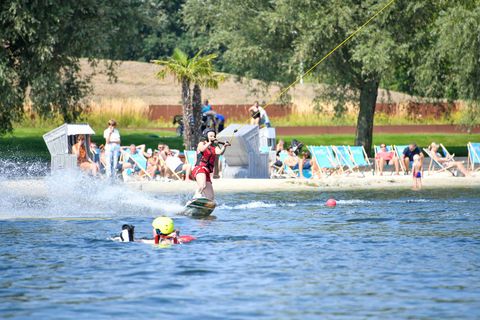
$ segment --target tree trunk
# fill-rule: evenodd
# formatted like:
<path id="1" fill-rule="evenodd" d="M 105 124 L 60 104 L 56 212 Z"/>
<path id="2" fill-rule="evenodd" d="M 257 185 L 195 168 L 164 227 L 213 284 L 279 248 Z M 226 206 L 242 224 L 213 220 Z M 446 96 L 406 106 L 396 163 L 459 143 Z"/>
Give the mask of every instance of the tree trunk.
<path id="1" fill-rule="evenodd" d="M 194 145 L 198 145 L 199 141 L 200 141 L 201 131 L 201 120 L 202 115 L 201 112 L 202 104 L 201 89 L 199 85 L 198 84 L 194 84 L 193 91 L 192 104 L 194 121 L 193 132 L 193 137 L 192 137 Z"/>
<path id="2" fill-rule="evenodd" d="M 368 155 L 372 154 L 371 153 L 373 132 L 374 116 L 376 104 L 379 81 L 378 79 L 370 79 L 364 81 L 362 86 L 360 89 L 360 106 L 357 124 L 355 143 L 355 145 L 363 145 Z"/>
<path id="3" fill-rule="evenodd" d="M 192 143 L 192 122 L 193 118 L 191 96 L 190 81 L 186 79 L 182 79 L 182 95 L 183 115 L 183 119 L 184 129 L 183 133 L 184 139 L 184 145 L 186 150 L 192 150 L 194 146 Z"/>

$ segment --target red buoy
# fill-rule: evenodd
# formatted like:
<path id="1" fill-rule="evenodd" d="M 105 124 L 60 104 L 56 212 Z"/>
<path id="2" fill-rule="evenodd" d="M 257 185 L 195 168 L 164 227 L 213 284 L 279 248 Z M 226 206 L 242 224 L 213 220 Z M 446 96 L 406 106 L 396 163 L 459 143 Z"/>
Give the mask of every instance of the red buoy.
<path id="1" fill-rule="evenodd" d="M 331 207 L 332 207 L 332 208 L 336 206 L 336 200 L 332 198 L 328 199 L 326 202 L 326 206 Z"/>

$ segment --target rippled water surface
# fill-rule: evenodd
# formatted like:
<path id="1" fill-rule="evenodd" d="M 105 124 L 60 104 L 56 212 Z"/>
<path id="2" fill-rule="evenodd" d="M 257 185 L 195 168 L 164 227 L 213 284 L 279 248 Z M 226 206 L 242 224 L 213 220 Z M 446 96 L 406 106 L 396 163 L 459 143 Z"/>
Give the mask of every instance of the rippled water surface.
<path id="1" fill-rule="evenodd" d="M 412 192 L 403 190 L 356 192 L 250 193 L 219 195 L 215 220 L 197 220 L 174 215 L 187 196 L 147 195 L 118 186 L 112 192 L 97 190 L 84 196 L 66 191 L 51 192 L 47 198 L 33 198 L 7 193 L 6 203 L 0 211 L 0 318 L 64 319 L 68 318 L 171 319 L 326 319 L 376 319 L 479 319 L 480 313 L 480 190 L 472 189 Z M 182 233 L 197 236 L 198 241 L 163 249 L 141 243 L 117 243 L 108 238 L 119 233 L 122 223 L 135 224 L 137 237 L 147 237 L 151 234 L 150 224 L 155 215 L 162 212 L 171 214 Z M 339 200 L 336 209 L 328 209 L 323 205 L 330 196 Z"/>

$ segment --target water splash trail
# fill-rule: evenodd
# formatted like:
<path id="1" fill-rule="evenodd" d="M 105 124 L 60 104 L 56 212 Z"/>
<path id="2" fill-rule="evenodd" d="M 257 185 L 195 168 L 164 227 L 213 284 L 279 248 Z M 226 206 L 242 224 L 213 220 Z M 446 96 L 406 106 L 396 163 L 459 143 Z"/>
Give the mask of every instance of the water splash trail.
<path id="1" fill-rule="evenodd" d="M 85 175 L 78 171 L 60 171 L 42 176 L 36 176 L 31 172 L 25 176 L 25 169 L 21 164 L 10 161 L 6 162 L 10 168 L 9 175 L 0 175 L 0 187 L 3 191 L 0 209 L 0 219 L 25 218 L 56 218 L 60 217 L 69 218 L 75 217 L 92 218 L 108 218 L 122 216 L 155 216 L 160 214 L 171 215 L 177 213 L 183 208 L 182 199 L 170 196 L 154 195 L 130 188 L 120 181 L 113 183 L 109 180 L 90 177 Z M 31 166 L 38 169 L 37 173 L 43 171 L 45 164 L 36 164 Z"/>

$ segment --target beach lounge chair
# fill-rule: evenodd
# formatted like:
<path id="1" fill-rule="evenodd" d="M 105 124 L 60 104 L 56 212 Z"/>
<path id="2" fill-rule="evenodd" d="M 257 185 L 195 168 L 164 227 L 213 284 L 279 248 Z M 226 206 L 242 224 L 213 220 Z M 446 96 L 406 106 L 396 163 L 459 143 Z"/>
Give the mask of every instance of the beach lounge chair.
<path id="1" fill-rule="evenodd" d="M 469 142 L 467 146 L 468 150 L 468 160 L 467 169 L 469 169 L 472 171 L 476 171 L 480 170 L 480 166 L 479 167 L 475 169 L 475 165 L 480 165 L 480 147 L 480 143 L 473 143 Z"/>
<path id="2" fill-rule="evenodd" d="M 190 164 L 193 170 L 196 164 L 197 154 L 195 150 L 184 150 L 184 154 L 186 163 Z"/>
<path id="3" fill-rule="evenodd" d="M 348 146 L 351 155 L 354 162 L 358 168 L 364 168 L 364 170 L 368 169 L 369 168 L 372 172 L 373 175 L 373 169 L 371 163 L 365 150 L 363 146 Z"/>
<path id="4" fill-rule="evenodd" d="M 337 161 L 343 168 L 343 172 L 349 173 L 353 173 L 356 168 L 358 172 L 358 167 L 354 161 L 351 154 L 348 146 L 332 146 L 332 148 L 335 154 Z"/>
<path id="5" fill-rule="evenodd" d="M 342 172 L 342 166 L 338 162 L 333 152 L 332 147 L 328 146 L 306 146 L 310 152 L 312 156 L 312 160 L 316 162 L 322 174 L 330 175 L 335 173 Z"/>
<path id="6" fill-rule="evenodd" d="M 438 173 L 446 171 L 448 171 L 454 176 L 455 176 L 455 172 L 453 168 L 457 166 L 453 164 L 447 165 L 443 164 L 437 161 L 432 153 L 432 151 L 427 148 L 423 148 L 423 151 L 427 154 L 430 159 L 429 167 L 428 168 L 428 173 Z M 435 168 L 438 167 L 438 169 Z"/>
<path id="7" fill-rule="evenodd" d="M 130 158 L 136 165 L 136 167 L 140 169 L 141 175 L 142 176 L 146 176 L 151 179 L 151 175 L 147 172 L 147 159 L 144 157 L 142 148 L 137 147 L 137 152 L 133 155 L 131 155 L 129 147 L 121 147 L 120 152 L 121 150 L 121 157 L 123 158 L 120 160 L 124 162 L 129 160 Z"/>
<path id="8" fill-rule="evenodd" d="M 409 146 L 407 145 L 395 145 L 394 148 L 395 151 L 400 163 L 400 167 L 404 173 L 408 171 L 406 170 L 409 169 L 405 167 L 405 163 L 402 160 L 403 155 L 403 151 Z"/>
<path id="9" fill-rule="evenodd" d="M 442 152 L 444 156 L 444 157 L 451 158 L 452 160 L 456 160 L 454 158 L 455 154 L 450 154 L 449 152 L 444 145 L 440 143 L 440 147 L 442 148 Z"/>
<path id="10" fill-rule="evenodd" d="M 271 147 L 267 146 L 261 146 L 259 149 L 260 152 L 263 153 L 269 153 L 271 151 Z"/>
<path id="11" fill-rule="evenodd" d="M 270 178 L 285 178 L 287 177 L 285 174 L 284 170 L 284 166 L 276 166 L 274 163 L 271 167 Z"/>
<path id="12" fill-rule="evenodd" d="M 280 160 L 283 164 L 282 170 L 279 171 L 281 172 L 280 174 L 284 176 L 282 177 L 289 178 L 297 178 L 298 176 L 298 168 L 297 170 L 293 170 L 292 168 L 285 164 L 285 160 L 287 159 L 288 155 L 289 154 L 285 151 L 281 151 L 279 154 L 279 158 Z"/>

